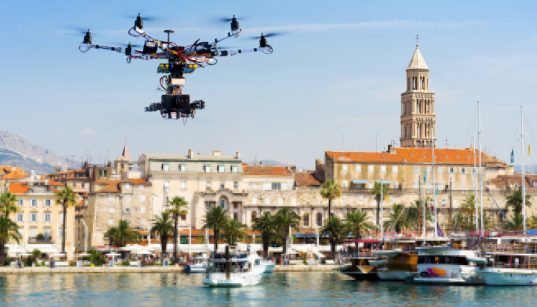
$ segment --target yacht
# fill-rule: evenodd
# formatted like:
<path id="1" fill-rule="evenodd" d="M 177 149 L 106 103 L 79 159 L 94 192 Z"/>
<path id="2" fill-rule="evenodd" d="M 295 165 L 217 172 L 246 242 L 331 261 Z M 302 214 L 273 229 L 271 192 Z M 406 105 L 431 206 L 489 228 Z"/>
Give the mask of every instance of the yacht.
<path id="1" fill-rule="evenodd" d="M 203 281 L 203 284 L 210 287 L 239 287 L 256 285 L 260 282 L 264 272 L 265 272 L 266 266 L 258 255 L 254 253 L 250 254 L 245 253 L 232 255 L 226 246 L 226 253 L 224 256 L 218 255 L 210 259 L 206 274 L 206 276 Z"/>
<path id="2" fill-rule="evenodd" d="M 471 250 L 455 249 L 449 246 L 438 246 L 416 247 L 418 253 L 417 274 L 413 279 L 414 282 L 423 283 L 454 284 L 484 284 L 479 273 L 480 269 L 480 265 L 486 264 L 486 258 L 479 257 L 477 251 Z"/>
<path id="3" fill-rule="evenodd" d="M 488 261 L 489 265 L 483 268 L 479 273 L 481 277 L 486 285 L 507 286 L 537 286 L 537 254 L 505 252 L 492 252 L 487 254 Z"/>
<path id="4" fill-rule="evenodd" d="M 185 268 L 185 272 L 190 273 L 206 273 L 208 265 L 208 256 L 205 254 L 202 255 L 194 258 L 192 262 L 192 263 L 187 264 Z"/>

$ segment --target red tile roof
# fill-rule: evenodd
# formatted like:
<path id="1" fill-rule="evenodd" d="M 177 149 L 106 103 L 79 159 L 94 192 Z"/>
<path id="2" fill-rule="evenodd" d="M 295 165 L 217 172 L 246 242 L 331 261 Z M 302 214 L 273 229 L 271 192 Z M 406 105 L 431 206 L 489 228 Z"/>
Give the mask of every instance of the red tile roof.
<path id="1" fill-rule="evenodd" d="M 5 180 L 12 180 L 23 179 L 27 177 L 27 175 L 24 171 L 23 169 L 17 167 L 4 165 L 0 165 L 0 179 Z"/>
<path id="2" fill-rule="evenodd" d="M 319 180 L 315 177 L 313 172 L 295 172 L 295 182 L 297 186 L 320 186 L 321 184 Z"/>
<path id="3" fill-rule="evenodd" d="M 432 163 L 432 148 L 396 148 L 391 152 L 345 152 L 325 151 L 326 158 L 339 162 L 372 163 L 403 164 L 428 164 Z M 435 148 L 435 162 L 439 164 L 460 165 L 473 165 L 474 161 L 473 148 L 459 149 L 451 149 Z M 482 152 L 482 160 L 484 164 L 489 164 L 496 165 L 500 167 L 507 167 L 506 163 L 494 157 Z"/>
<path id="4" fill-rule="evenodd" d="M 24 194 L 28 192 L 29 190 L 29 188 L 27 184 L 25 183 L 13 183 L 9 184 L 9 192 L 13 194 Z"/>
<path id="5" fill-rule="evenodd" d="M 269 166 L 251 165 L 243 164 L 243 174 L 247 176 L 292 176 L 292 172 L 288 168 L 284 166 Z"/>

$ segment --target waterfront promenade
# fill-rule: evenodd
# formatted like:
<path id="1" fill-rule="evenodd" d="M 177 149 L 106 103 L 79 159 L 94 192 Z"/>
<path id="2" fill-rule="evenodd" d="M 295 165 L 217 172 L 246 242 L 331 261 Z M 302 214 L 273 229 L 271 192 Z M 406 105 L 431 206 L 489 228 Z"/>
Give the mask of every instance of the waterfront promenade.
<path id="1" fill-rule="evenodd" d="M 23 268 L 5 267 L 0 267 L 0 275 L 27 274 L 53 274 L 76 273 L 84 274 L 85 273 L 144 273 L 180 273 L 184 272 L 184 266 L 157 266 L 135 267 L 121 266 L 113 267 L 101 266 L 99 267 L 58 267 L 54 268 L 42 267 L 27 267 Z M 274 270 L 274 272 L 325 272 L 337 270 L 340 266 L 336 265 L 291 265 L 285 266 L 277 265 Z"/>

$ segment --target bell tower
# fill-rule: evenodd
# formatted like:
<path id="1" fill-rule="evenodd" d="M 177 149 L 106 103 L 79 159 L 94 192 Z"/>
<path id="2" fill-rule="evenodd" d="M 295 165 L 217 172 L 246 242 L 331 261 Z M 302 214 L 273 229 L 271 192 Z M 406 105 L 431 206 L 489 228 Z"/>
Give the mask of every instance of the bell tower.
<path id="1" fill-rule="evenodd" d="M 401 115 L 400 119 L 401 125 L 401 135 L 400 139 L 401 147 L 430 147 L 435 137 L 436 127 L 435 100 L 434 93 L 429 90 L 429 70 L 424 58 L 421 53 L 419 46 L 419 37 L 416 35 L 416 47 L 414 53 L 406 70 L 406 91 L 401 94 Z"/>

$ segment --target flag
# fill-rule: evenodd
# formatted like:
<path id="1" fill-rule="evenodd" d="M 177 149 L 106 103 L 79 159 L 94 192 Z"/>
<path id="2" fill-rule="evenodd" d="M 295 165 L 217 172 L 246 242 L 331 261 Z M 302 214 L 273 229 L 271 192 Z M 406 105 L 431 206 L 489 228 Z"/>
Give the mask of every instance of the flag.
<path id="1" fill-rule="evenodd" d="M 511 164 L 515 163 L 514 162 L 514 150 L 511 151 L 510 160 Z"/>
<path id="2" fill-rule="evenodd" d="M 531 156 L 531 146 L 532 145 L 528 144 L 528 156 Z"/>

